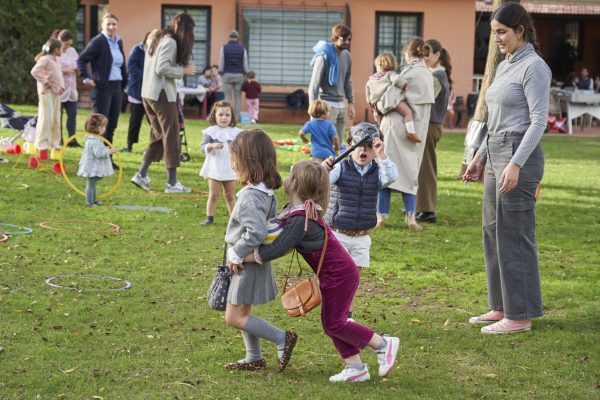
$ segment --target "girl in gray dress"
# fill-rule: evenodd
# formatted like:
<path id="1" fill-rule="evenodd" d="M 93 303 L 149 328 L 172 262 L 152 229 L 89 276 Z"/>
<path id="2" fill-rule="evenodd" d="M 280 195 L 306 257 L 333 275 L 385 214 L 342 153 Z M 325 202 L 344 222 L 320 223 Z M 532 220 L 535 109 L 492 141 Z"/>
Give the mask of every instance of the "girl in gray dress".
<path id="1" fill-rule="evenodd" d="M 265 361 L 262 356 L 259 339 L 263 338 L 276 344 L 278 352 L 278 372 L 284 371 L 297 340 L 297 335 L 289 331 L 284 331 L 251 314 L 252 305 L 266 303 L 274 299 L 277 292 L 270 262 L 259 264 L 252 262 L 242 263 L 244 258 L 260 245 L 267 236 L 268 230 L 268 220 L 274 217 L 277 206 L 274 190 L 281 186 L 281 178 L 277 170 L 275 149 L 269 136 L 259 129 L 241 131 L 233 140 L 230 145 L 232 165 L 240 182 L 246 186 L 236 194 L 238 198 L 231 213 L 225 237 L 225 241 L 228 248 L 227 257 L 230 270 L 236 273 L 232 277 L 227 297 L 225 316 L 226 323 L 240 330 L 246 347 L 246 358 L 238 361 L 226 364 L 225 369 L 261 370 L 265 368 Z"/>
<path id="2" fill-rule="evenodd" d="M 86 142 L 79 164 L 77 175 L 83 177 L 87 177 L 86 194 L 86 206 L 97 206 L 100 204 L 96 198 L 96 186 L 98 181 L 104 177 L 112 175 L 114 172 L 111 160 L 109 156 L 119 150 L 113 147 L 107 148 L 100 137 L 97 135 L 102 135 L 106 129 L 108 124 L 108 119 L 101 114 L 93 113 L 88 118 L 85 123 L 85 131 L 93 135 L 86 136 Z"/>

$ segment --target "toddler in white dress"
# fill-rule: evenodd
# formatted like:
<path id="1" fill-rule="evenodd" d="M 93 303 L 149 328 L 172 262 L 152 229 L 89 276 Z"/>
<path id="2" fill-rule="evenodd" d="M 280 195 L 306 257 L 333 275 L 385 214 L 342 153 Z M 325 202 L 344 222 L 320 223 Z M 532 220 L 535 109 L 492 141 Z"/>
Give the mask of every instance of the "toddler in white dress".
<path id="1" fill-rule="evenodd" d="M 201 224 L 206 225 L 214 223 L 214 216 L 221 189 L 223 192 L 230 215 L 235 203 L 235 188 L 237 176 L 232 167 L 229 145 L 241 130 L 235 126 L 236 120 L 231 105 L 223 100 L 215 103 L 208 118 L 211 126 L 203 130 L 203 139 L 201 145 L 201 150 L 206 156 L 199 175 L 209 180 L 209 194 L 206 207 L 206 218 Z"/>

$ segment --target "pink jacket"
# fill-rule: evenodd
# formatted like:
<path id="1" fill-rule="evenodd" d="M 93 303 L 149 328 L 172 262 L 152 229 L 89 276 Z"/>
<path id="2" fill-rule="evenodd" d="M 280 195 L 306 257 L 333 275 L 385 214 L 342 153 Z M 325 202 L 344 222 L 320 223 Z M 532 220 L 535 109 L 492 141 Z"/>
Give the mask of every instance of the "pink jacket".
<path id="1" fill-rule="evenodd" d="M 50 90 L 53 94 L 60 95 L 64 88 L 64 82 L 62 70 L 62 67 L 57 57 L 47 54 L 40 58 L 32 69 L 31 74 L 37 81 L 37 90 L 39 95 L 45 93 L 49 90 L 45 87 L 50 85 Z"/>
<path id="2" fill-rule="evenodd" d="M 78 53 L 73 47 L 69 47 L 58 59 L 63 68 L 75 68 L 75 71 L 69 72 L 63 72 L 64 86 L 64 91 L 61 96 L 61 102 L 69 101 L 74 102 L 78 101 L 77 82 L 77 65 Z"/>

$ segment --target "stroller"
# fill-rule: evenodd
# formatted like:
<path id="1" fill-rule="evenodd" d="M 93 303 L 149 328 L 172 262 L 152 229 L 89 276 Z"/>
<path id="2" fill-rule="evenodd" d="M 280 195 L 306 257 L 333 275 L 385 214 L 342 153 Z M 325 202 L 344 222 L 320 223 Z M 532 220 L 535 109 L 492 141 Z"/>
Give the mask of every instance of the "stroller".
<path id="1" fill-rule="evenodd" d="M 179 98 L 178 94 L 176 101 L 178 113 L 179 120 L 180 134 L 180 141 L 181 151 L 180 160 L 183 162 L 187 162 L 191 160 L 191 157 L 189 153 L 187 139 L 185 131 L 185 124 L 183 110 L 183 105 Z M 185 151 L 182 150 L 185 146 Z"/>
<path id="2" fill-rule="evenodd" d="M 19 132 L 15 136 L 6 138 L 0 138 L 0 146 L 4 147 L 5 146 L 14 144 L 19 137 L 23 137 L 26 141 L 33 142 L 35 138 L 35 128 L 37 121 L 37 116 L 21 116 L 19 112 L 0 102 L 0 117 L 1 119 L 0 128 L 14 129 Z"/>

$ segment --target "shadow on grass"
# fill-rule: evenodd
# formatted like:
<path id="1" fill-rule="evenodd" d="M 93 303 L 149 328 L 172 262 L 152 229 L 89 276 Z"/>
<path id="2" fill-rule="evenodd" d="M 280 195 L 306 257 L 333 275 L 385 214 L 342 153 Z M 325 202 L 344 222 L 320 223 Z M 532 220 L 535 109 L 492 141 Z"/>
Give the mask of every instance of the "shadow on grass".
<path id="1" fill-rule="evenodd" d="M 596 315 L 590 315 L 587 317 L 577 317 L 573 316 L 561 317 L 554 317 L 550 315 L 535 321 L 533 324 L 536 331 L 553 332 L 551 331 L 560 332 L 569 332 L 573 334 L 581 334 L 598 333 L 598 327 L 600 327 L 600 318 Z"/>

